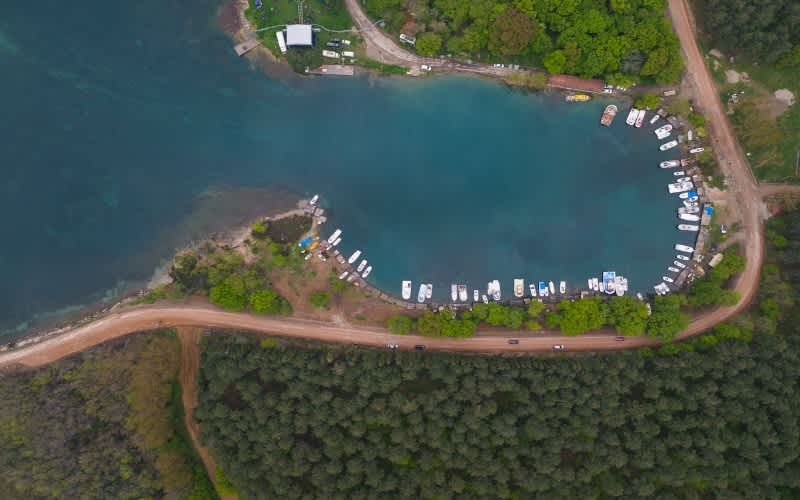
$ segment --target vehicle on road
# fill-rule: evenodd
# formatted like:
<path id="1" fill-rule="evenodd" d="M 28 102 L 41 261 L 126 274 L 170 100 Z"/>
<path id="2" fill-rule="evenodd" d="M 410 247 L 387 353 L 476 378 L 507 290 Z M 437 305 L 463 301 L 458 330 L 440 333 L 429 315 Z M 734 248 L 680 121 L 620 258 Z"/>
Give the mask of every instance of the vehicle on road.
<path id="1" fill-rule="evenodd" d="M 514 345 L 519 344 L 519 339 L 509 339 L 508 342 L 508 344 L 510 344 Z"/>
<path id="2" fill-rule="evenodd" d="M 398 344 L 390 343 L 385 346 L 390 349 L 395 349 L 399 348 L 399 346 Z"/>
<path id="3" fill-rule="evenodd" d="M 553 350 L 565 350 L 565 346 L 562 344 L 557 344 L 553 345 Z"/>
<path id="4" fill-rule="evenodd" d="M 416 350 L 423 350 L 425 349 L 425 345 L 418 344 L 414 346 L 415 351 Z"/>
<path id="5" fill-rule="evenodd" d="M 624 341 L 625 339 L 625 337 L 623 336 L 616 336 L 615 339 L 615 341 Z"/>

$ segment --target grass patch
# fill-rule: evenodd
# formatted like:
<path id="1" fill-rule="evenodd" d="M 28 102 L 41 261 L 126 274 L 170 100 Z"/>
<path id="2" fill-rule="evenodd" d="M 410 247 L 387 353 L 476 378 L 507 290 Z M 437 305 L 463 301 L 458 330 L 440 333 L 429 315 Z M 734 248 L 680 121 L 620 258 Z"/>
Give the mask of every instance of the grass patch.
<path id="1" fill-rule="evenodd" d="M 364 58 L 358 60 L 358 64 L 363 67 L 387 75 L 404 75 L 407 73 L 408 69 L 402 66 L 387 64 L 370 59 Z"/>

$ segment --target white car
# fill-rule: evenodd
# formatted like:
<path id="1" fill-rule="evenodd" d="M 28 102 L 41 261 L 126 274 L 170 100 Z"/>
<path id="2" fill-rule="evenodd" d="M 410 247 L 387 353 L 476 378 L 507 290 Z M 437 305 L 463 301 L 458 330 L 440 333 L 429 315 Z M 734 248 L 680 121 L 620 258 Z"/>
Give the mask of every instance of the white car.
<path id="1" fill-rule="evenodd" d="M 420 66 L 421 70 L 429 72 L 432 71 L 432 67 L 424 64 Z"/>
<path id="2" fill-rule="evenodd" d="M 565 346 L 562 344 L 555 344 L 554 346 L 553 344 L 553 349 L 556 350 L 565 350 Z"/>
<path id="3" fill-rule="evenodd" d="M 398 344 L 391 343 L 386 345 L 386 347 L 390 349 L 395 349 L 399 348 L 399 346 Z"/>

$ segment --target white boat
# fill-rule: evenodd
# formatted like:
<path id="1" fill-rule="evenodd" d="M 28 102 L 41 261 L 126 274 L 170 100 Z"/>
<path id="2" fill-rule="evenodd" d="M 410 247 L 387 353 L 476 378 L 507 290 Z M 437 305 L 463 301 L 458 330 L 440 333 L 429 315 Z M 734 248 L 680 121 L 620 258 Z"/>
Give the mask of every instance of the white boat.
<path id="1" fill-rule="evenodd" d="M 405 300 L 409 300 L 411 295 L 412 289 L 412 282 L 410 281 L 404 280 L 406 281 L 402 281 L 402 298 Z"/>
<path id="2" fill-rule="evenodd" d="M 661 151 L 665 151 L 673 148 L 678 145 L 678 141 L 676 140 L 672 140 L 661 145 L 659 148 Z"/>
<path id="3" fill-rule="evenodd" d="M 689 261 L 691 260 L 688 256 L 680 254 L 678 254 L 676 255 L 677 259 L 685 261 Z"/>
<path id="4" fill-rule="evenodd" d="M 663 140 L 670 135 L 673 128 L 671 124 L 666 124 L 654 130 L 654 132 L 658 139 Z"/>
<path id="5" fill-rule="evenodd" d="M 699 216 L 695 214 L 679 214 L 679 219 L 686 221 L 692 222 L 696 222 L 700 221 L 700 216 Z"/>
<path id="6" fill-rule="evenodd" d="M 350 271 L 343 271 L 338 277 L 338 279 L 342 280 L 346 278 L 348 276 L 349 272 Z"/>
<path id="7" fill-rule="evenodd" d="M 606 293 L 611 294 L 615 293 L 616 277 L 616 272 L 603 272 L 603 282 Z"/>
<path id="8" fill-rule="evenodd" d="M 351 265 L 356 262 L 356 261 L 361 255 L 361 251 L 359 250 L 357 250 L 350 256 L 348 260 L 348 264 L 352 264 Z"/>
<path id="9" fill-rule="evenodd" d="M 649 123 L 652 125 L 656 123 L 661 117 L 657 112 L 652 118 L 651 118 Z"/>
<path id="10" fill-rule="evenodd" d="M 676 182 L 690 182 L 692 181 L 691 177 L 685 176 L 677 179 L 676 178 Z"/>
<path id="11" fill-rule="evenodd" d="M 478 290 L 476 288 L 473 292 L 473 302 L 478 302 L 480 298 L 480 295 Z"/>
<path id="12" fill-rule="evenodd" d="M 662 280 L 667 283 L 674 283 L 674 280 L 670 277 L 666 276 L 662 276 Z"/>
<path id="13" fill-rule="evenodd" d="M 418 293 L 417 300 L 418 303 L 422 303 L 425 301 L 426 295 L 427 286 L 423 283 L 424 284 L 420 284 Z"/>
<path id="14" fill-rule="evenodd" d="M 675 273 L 679 273 L 680 271 L 681 270 L 675 267 L 670 266 L 666 269 L 668 269 L 668 271 Z"/>
<path id="15" fill-rule="evenodd" d="M 349 276 L 348 276 L 346 280 L 348 283 L 353 281 L 357 276 L 358 275 L 354 273 Z"/>
<path id="16" fill-rule="evenodd" d="M 599 292 L 601 293 L 605 293 L 606 291 L 604 282 L 600 281 L 602 282 L 599 282 Z"/>
<path id="17" fill-rule="evenodd" d="M 433 288 L 432 284 L 429 283 L 426 285 L 425 298 L 429 300 L 432 298 L 432 292 Z"/>
<path id="18" fill-rule="evenodd" d="M 553 281 L 549 281 L 548 284 L 549 291 L 551 295 L 555 295 L 555 287 Z"/>
<path id="19" fill-rule="evenodd" d="M 599 291 L 599 282 L 598 278 L 592 278 L 592 290 L 597 291 Z"/>
<path id="20" fill-rule="evenodd" d="M 643 125 L 646 113 L 646 110 L 643 109 L 638 111 L 638 114 L 635 123 L 635 127 L 637 128 L 641 128 L 642 124 Z"/>
<path id="21" fill-rule="evenodd" d="M 536 291 L 536 286 L 532 281 L 529 285 L 530 296 L 535 297 L 537 296 Z"/>
<path id="22" fill-rule="evenodd" d="M 636 295 L 637 299 L 641 301 L 644 301 L 644 298 L 641 292 L 637 292 Z"/>
<path id="23" fill-rule="evenodd" d="M 315 194 L 311 199 L 309 202 L 309 205 L 315 205 L 319 199 L 319 195 L 317 194 Z"/>
<path id="24" fill-rule="evenodd" d="M 368 263 L 367 259 L 363 259 L 359 264 L 357 268 L 357 272 L 360 273 L 362 272 L 367 265 Z"/>
<path id="25" fill-rule="evenodd" d="M 703 147 L 696 147 L 698 148 L 693 148 L 689 150 L 689 153 L 694 154 L 700 153 L 704 151 L 706 149 Z"/>
<path id="26" fill-rule="evenodd" d="M 615 291 L 617 296 L 622 296 L 628 291 L 629 287 L 628 279 L 622 276 L 616 276 L 616 282 Z"/>
<path id="27" fill-rule="evenodd" d="M 680 193 L 679 196 L 680 199 L 688 199 L 691 201 L 697 201 L 698 197 L 695 191 L 688 191 L 688 192 Z"/>
<path id="28" fill-rule="evenodd" d="M 676 244 L 674 247 L 677 251 L 690 254 L 694 252 L 694 248 L 690 246 L 682 244 Z"/>
<path id="29" fill-rule="evenodd" d="M 700 228 L 700 226 L 699 225 L 687 224 L 678 224 L 678 229 L 683 231 L 698 232 Z"/>
<path id="30" fill-rule="evenodd" d="M 494 280 L 493 283 L 493 288 L 494 290 L 492 296 L 495 301 L 500 301 L 502 296 L 501 293 L 501 288 L 500 283 L 498 280 Z"/>
<path id="31" fill-rule="evenodd" d="M 657 295 L 664 295 L 670 292 L 669 286 L 666 283 L 662 282 L 657 285 L 654 286 L 654 289 Z"/>
<path id="32" fill-rule="evenodd" d="M 587 283 L 589 290 L 593 290 L 593 281 L 590 277 L 588 280 L 587 278 Z"/>
<path id="33" fill-rule="evenodd" d="M 455 284 L 451 284 L 451 296 L 452 302 L 456 302 L 458 297 L 457 285 Z"/>
<path id="34" fill-rule="evenodd" d="M 336 239 L 331 246 L 333 247 L 337 246 L 341 243 L 342 239 L 341 237 L 340 237 Z"/>
<path id="35" fill-rule="evenodd" d="M 700 206 L 697 200 L 698 199 L 683 199 L 682 202 L 685 208 L 700 208 Z"/>
<path id="36" fill-rule="evenodd" d="M 458 290 L 459 300 L 462 302 L 466 302 L 468 299 L 468 294 L 466 285 L 462 284 L 458 286 Z"/>
<path id="37" fill-rule="evenodd" d="M 660 162 L 659 167 L 663 169 L 678 167 L 680 165 L 680 161 L 678 160 L 668 160 Z"/>
<path id="38" fill-rule="evenodd" d="M 678 260 L 675 260 L 673 263 L 675 266 L 681 269 L 685 269 L 686 268 L 686 264 Z"/>
<path id="39" fill-rule="evenodd" d="M 327 239 L 327 242 L 331 244 L 343 233 L 340 229 L 336 229 L 332 235 Z"/>
<path id="40" fill-rule="evenodd" d="M 547 285 L 544 281 L 540 281 L 538 284 L 539 294 L 540 297 L 545 297 L 549 295 L 549 291 L 548 290 Z"/>
<path id="41" fill-rule="evenodd" d="M 681 177 L 686 175 L 686 172 L 682 170 L 678 170 L 680 171 L 674 171 L 673 174 L 676 177 Z"/>
<path id="42" fill-rule="evenodd" d="M 564 281 L 560 281 L 559 286 L 559 293 L 561 294 L 565 294 L 566 292 L 566 282 Z"/>
<path id="43" fill-rule="evenodd" d="M 489 301 L 487 295 L 485 294 L 482 295 L 482 300 L 484 304 L 488 304 Z"/>
<path id="44" fill-rule="evenodd" d="M 701 210 L 698 204 L 696 204 L 690 207 L 682 207 L 678 208 L 678 214 L 696 214 L 700 212 Z"/>
<path id="45" fill-rule="evenodd" d="M 628 115 L 626 119 L 626 124 L 630 126 L 634 126 L 637 118 L 639 110 L 635 108 L 631 108 Z"/>
<path id="46" fill-rule="evenodd" d="M 524 280 L 522 279 L 514 279 L 514 296 L 518 298 L 522 298 L 524 295 Z"/>
<path id="47" fill-rule="evenodd" d="M 371 272 L 373 268 L 371 267 L 373 266 L 368 266 L 364 271 L 362 274 L 362 278 L 367 278 L 368 276 Z"/>
<path id="48" fill-rule="evenodd" d="M 690 182 L 680 182 L 668 184 L 668 192 L 671 194 L 675 194 L 689 191 L 693 189 L 694 185 Z"/>

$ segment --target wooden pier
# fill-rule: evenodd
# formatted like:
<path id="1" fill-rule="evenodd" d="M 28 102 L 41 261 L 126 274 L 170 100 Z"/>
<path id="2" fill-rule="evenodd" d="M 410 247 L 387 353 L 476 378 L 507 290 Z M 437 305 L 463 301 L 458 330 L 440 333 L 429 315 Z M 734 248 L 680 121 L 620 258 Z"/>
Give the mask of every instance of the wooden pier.
<path id="1" fill-rule="evenodd" d="M 240 57 L 249 52 L 260 45 L 261 45 L 261 41 L 256 39 L 250 39 L 238 44 L 234 48 L 236 54 Z"/>

